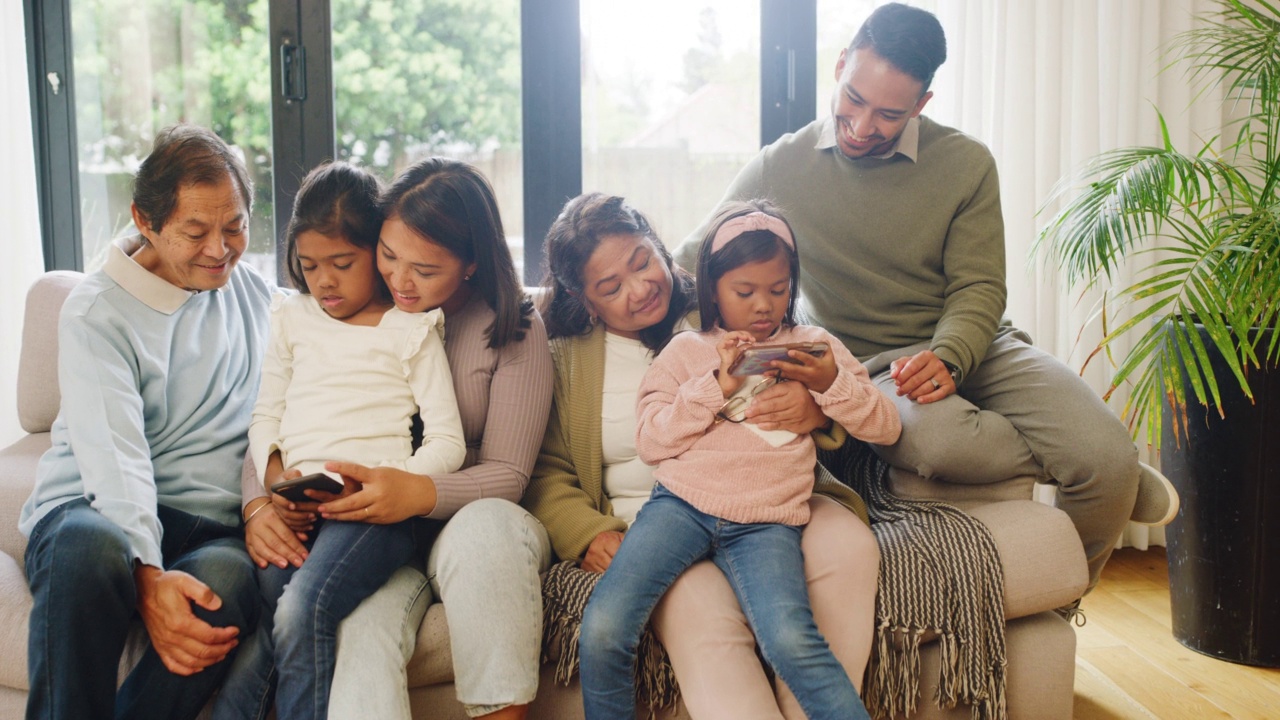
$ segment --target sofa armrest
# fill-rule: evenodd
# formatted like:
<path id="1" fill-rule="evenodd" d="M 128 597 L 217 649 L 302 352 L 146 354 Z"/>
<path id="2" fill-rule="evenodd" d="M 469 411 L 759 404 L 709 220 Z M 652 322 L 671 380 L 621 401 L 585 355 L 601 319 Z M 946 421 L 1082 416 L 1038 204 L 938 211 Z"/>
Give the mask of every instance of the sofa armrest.
<path id="1" fill-rule="evenodd" d="M 1087 563 L 1082 545 L 1074 525 L 1063 511 L 1032 500 L 1016 500 L 986 504 L 968 510 L 969 514 L 988 527 L 999 551 L 1005 580 L 1005 615 L 1007 619 L 1015 619 L 1064 606 L 1078 598 L 1084 593 L 1088 583 Z"/>
<path id="2" fill-rule="evenodd" d="M 26 579 L 16 560 L 5 553 L 0 553 L 0 646 L 5 649 L 0 655 L 0 685 L 26 691 L 29 687 L 27 668 L 27 645 L 29 617 L 33 602 Z"/>
<path id="3" fill-rule="evenodd" d="M 38 433 L 25 436 L 0 451 L 0 551 L 10 556 L 22 568 L 27 539 L 18 530 L 18 521 L 21 509 L 34 487 L 38 462 L 43 453 L 50 447 L 51 439 L 49 433 Z"/>
<path id="4" fill-rule="evenodd" d="M 18 415 L 22 428 L 30 433 L 42 433 L 48 431 L 59 410 L 60 398 L 58 383 L 58 321 L 62 305 L 70 292 L 85 277 L 82 273 L 70 271 L 54 271 L 43 274 L 29 289 L 26 300 L 21 352 L 19 359 L 17 397 Z"/>

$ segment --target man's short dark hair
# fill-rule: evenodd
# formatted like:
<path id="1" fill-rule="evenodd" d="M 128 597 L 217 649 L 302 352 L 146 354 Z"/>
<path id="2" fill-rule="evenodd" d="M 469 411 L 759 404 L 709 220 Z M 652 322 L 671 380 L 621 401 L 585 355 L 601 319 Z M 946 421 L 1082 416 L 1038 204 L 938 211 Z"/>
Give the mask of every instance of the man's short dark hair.
<path id="1" fill-rule="evenodd" d="M 158 232 L 165 225 L 176 206 L 179 191 L 184 187 L 195 184 L 217 184 L 228 178 L 233 181 L 240 196 L 246 215 L 252 210 L 253 184 L 243 163 L 224 141 L 209 129 L 192 125 L 180 124 L 164 128 L 157 136 L 152 151 L 142 163 L 135 177 L 132 201 L 152 230 Z"/>
<path id="2" fill-rule="evenodd" d="M 877 8 L 864 22 L 849 45 L 848 53 L 868 47 L 900 70 L 923 83 L 922 93 L 928 90 L 937 69 L 946 59 L 946 40 L 942 26 L 932 13 L 899 3 L 890 3 Z"/>

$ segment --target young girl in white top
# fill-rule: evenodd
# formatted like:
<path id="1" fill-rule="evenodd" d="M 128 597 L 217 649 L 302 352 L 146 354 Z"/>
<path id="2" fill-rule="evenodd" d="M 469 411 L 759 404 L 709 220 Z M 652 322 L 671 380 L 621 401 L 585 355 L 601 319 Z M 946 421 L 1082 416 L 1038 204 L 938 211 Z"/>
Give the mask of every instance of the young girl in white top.
<path id="1" fill-rule="evenodd" d="M 343 162 L 318 166 L 302 181 L 287 234 L 289 275 L 301 293 L 278 298 L 272 309 L 270 342 L 250 432 L 250 450 L 265 486 L 323 470 L 326 461 L 349 461 L 371 466 L 385 465 L 429 476 L 457 471 L 466 456 L 463 433 L 443 341 L 443 312 L 408 313 L 395 308 L 377 269 L 375 253 L 383 218 L 378 206 L 380 184 L 374 175 Z M 273 647 L 278 679 L 277 713 L 279 718 L 326 718 L 336 652 L 337 625 L 399 568 L 417 555 L 423 521 L 413 518 L 393 524 L 321 521 L 301 568 L 267 566 L 258 576 L 270 616 L 261 620 L 271 631 L 258 636 Z M 270 681 L 258 691 L 230 691 L 228 714 L 252 718 L 270 706 Z M 410 424 L 416 414 L 422 418 L 422 442 L 415 452 Z M 308 490 L 308 496 L 321 500 L 331 496 Z M 261 651 L 257 664 L 269 660 L 271 654 Z M 260 670 L 251 677 L 269 677 Z"/>
<path id="2" fill-rule="evenodd" d="M 802 382 L 826 415 L 842 424 L 852 437 L 883 444 L 896 442 L 901 426 L 895 406 L 873 386 L 864 367 L 828 331 L 795 323 L 794 310 L 799 261 L 791 229 L 770 205 L 760 202 L 726 204 L 704 238 L 698 259 L 697 282 L 702 331 L 675 334 L 650 367 L 640 386 L 637 407 L 636 448 L 641 460 L 654 466 L 657 483 L 591 596 L 583 616 L 580 644 L 582 690 L 587 720 L 634 717 L 635 696 L 633 677 L 638 643 L 650 613 L 674 580 L 695 562 L 709 556 L 729 580 L 755 635 L 763 658 L 786 683 L 809 718 L 849 720 L 868 717 L 852 683 L 816 627 L 809 603 L 800 542 L 801 528 L 807 522 L 817 454 L 811 437 L 783 430 L 762 430 L 745 420 L 745 412 L 755 394 L 775 381 Z M 825 343 L 825 355 L 791 351 L 787 361 L 773 360 L 751 378 L 729 372 L 741 353 L 754 344 Z"/>

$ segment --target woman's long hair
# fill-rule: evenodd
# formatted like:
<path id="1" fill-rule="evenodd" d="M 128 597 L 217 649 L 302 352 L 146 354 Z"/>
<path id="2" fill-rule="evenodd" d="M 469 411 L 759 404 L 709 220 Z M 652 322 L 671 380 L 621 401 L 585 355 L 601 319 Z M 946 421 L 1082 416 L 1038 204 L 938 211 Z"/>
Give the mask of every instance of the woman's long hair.
<path id="1" fill-rule="evenodd" d="M 524 330 L 530 327 L 533 304 L 525 293 L 509 250 L 493 190 L 482 174 L 469 163 L 433 156 L 409 166 L 393 182 L 384 194 L 380 204 L 386 217 L 396 216 L 417 234 L 443 247 L 466 264 L 475 263 L 476 269 L 468 282 L 496 314 L 488 330 L 488 347 L 496 349 L 524 338 Z"/>

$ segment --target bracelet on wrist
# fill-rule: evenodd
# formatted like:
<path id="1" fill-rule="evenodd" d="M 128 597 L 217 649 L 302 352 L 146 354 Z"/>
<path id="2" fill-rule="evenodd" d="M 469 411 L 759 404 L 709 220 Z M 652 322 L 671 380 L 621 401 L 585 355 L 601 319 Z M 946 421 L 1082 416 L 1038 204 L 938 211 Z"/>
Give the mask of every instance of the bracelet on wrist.
<path id="1" fill-rule="evenodd" d="M 244 517 L 244 523 L 246 526 L 252 518 L 264 508 L 272 504 L 270 497 L 259 498 L 266 502 L 261 503 Z"/>

